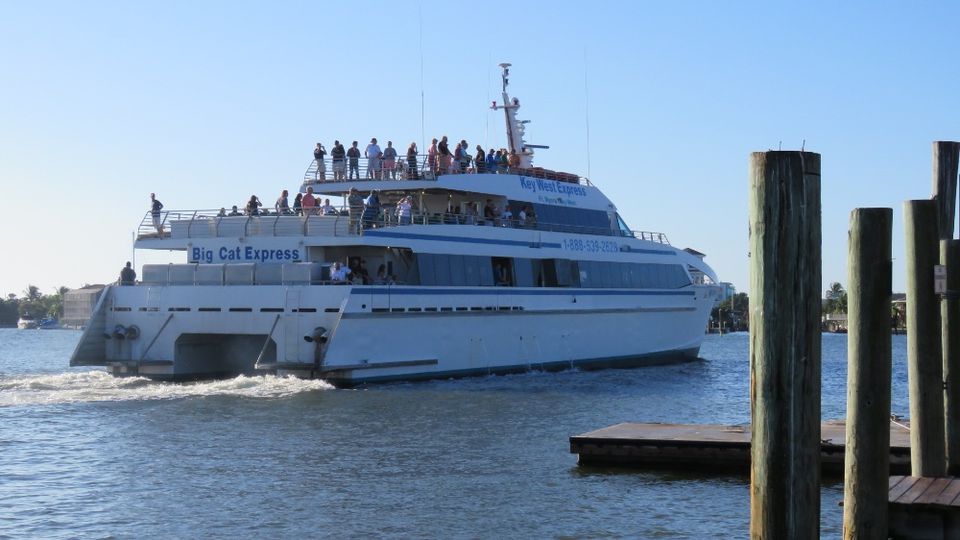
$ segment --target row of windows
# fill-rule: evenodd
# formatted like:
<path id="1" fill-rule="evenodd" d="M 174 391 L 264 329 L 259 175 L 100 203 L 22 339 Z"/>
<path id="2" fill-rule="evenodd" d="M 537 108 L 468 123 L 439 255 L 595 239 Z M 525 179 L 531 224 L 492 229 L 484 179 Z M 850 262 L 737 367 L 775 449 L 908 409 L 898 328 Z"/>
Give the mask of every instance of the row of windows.
<path id="1" fill-rule="evenodd" d="M 428 286 L 495 286 L 611 288 L 638 288 L 671 289 L 681 288 L 690 284 L 689 276 L 680 264 L 624 263 L 593 261 L 577 261 L 565 259 L 536 259 L 427 254 L 417 254 L 420 284 Z"/>
<path id="2" fill-rule="evenodd" d="M 532 203 L 537 229 L 550 231 L 600 235 L 612 235 L 610 218 L 607 212 L 600 210 L 593 210 Z M 508 204 L 515 220 L 521 210 L 529 204 L 512 200 Z"/>
<path id="3" fill-rule="evenodd" d="M 578 274 L 580 287 L 595 288 L 641 288 L 672 289 L 681 288 L 690 284 L 690 279 L 680 264 L 627 263 L 615 263 L 595 261 L 573 261 Z"/>

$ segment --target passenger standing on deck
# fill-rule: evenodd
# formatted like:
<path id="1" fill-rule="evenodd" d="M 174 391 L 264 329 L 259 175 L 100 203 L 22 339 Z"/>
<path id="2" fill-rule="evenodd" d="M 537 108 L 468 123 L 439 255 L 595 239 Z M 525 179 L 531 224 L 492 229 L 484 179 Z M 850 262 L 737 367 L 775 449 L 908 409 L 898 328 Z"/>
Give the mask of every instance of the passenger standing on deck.
<path id="1" fill-rule="evenodd" d="M 334 146 L 330 153 L 332 159 L 333 177 L 334 181 L 343 181 L 345 178 L 345 158 L 346 152 L 342 144 L 337 140 L 335 140 Z"/>
<path id="2" fill-rule="evenodd" d="M 307 188 L 307 193 L 303 197 L 301 202 L 302 206 L 303 215 L 308 216 L 315 214 L 315 210 L 317 205 L 317 202 L 313 195 L 313 186 Z"/>
<path id="3" fill-rule="evenodd" d="M 259 208 L 263 205 L 256 196 L 257 195 L 252 195 L 248 202 L 245 208 L 245 213 L 250 216 L 259 216 L 260 214 Z"/>
<path id="4" fill-rule="evenodd" d="M 494 207 L 492 203 L 491 199 L 487 199 L 483 211 L 484 223 L 492 225 L 495 215 Z"/>
<path id="5" fill-rule="evenodd" d="M 501 149 L 498 153 L 500 157 L 499 158 L 498 170 L 500 174 L 505 174 L 508 172 L 509 162 L 508 157 L 508 153 L 506 149 Z"/>
<path id="6" fill-rule="evenodd" d="M 364 200 L 355 187 L 352 187 L 347 200 L 349 212 L 349 225 L 350 233 L 355 234 L 360 234 L 359 224 L 364 208 Z"/>
<path id="7" fill-rule="evenodd" d="M 396 161 L 398 154 L 396 150 L 392 145 L 392 141 L 388 141 L 387 146 L 383 151 L 383 162 L 384 178 L 396 179 Z"/>
<path id="8" fill-rule="evenodd" d="M 513 216 L 512 212 L 509 207 L 510 206 L 505 206 L 503 211 L 500 217 L 502 221 L 502 226 L 507 227 L 513 227 Z"/>
<path id="9" fill-rule="evenodd" d="M 347 281 L 349 276 L 352 272 L 350 269 L 344 266 L 338 261 L 335 261 L 331 270 L 331 281 L 338 283 L 343 283 Z"/>
<path id="10" fill-rule="evenodd" d="M 518 214 L 518 226 L 521 228 L 526 228 L 527 216 L 525 209 L 526 208 L 521 208 Z"/>
<path id="11" fill-rule="evenodd" d="M 372 190 L 364 202 L 363 221 L 363 228 L 366 229 L 371 228 L 376 224 L 379 219 L 380 207 L 380 203 L 378 194 L 376 190 Z"/>
<path id="12" fill-rule="evenodd" d="M 158 236 L 163 236 L 163 227 L 161 219 L 161 211 L 164 205 L 156 198 L 154 193 L 150 193 L 151 203 L 151 213 L 153 225 L 157 231 Z"/>
<path id="13" fill-rule="evenodd" d="M 438 156 L 438 140 L 434 138 L 428 150 L 428 165 L 429 170 L 433 171 L 434 175 L 438 174 L 439 169 Z"/>
<path id="14" fill-rule="evenodd" d="M 275 203 L 275 210 L 277 214 L 282 215 L 286 215 L 290 214 L 288 199 L 288 190 L 283 189 L 280 196 Z"/>
<path id="15" fill-rule="evenodd" d="M 314 158 L 317 164 L 317 168 L 315 177 L 317 181 L 325 181 L 325 168 L 324 159 L 326 151 L 322 144 L 318 142 L 314 151 Z"/>
<path id="16" fill-rule="evenodd" d="M 443 174 L 449 171 L 452 155 L 448 146 L 448 137 L 444 135 L 437 147 L 438 153 L 438 174 Z"/>
<path id="17" fill-rule="evenodd" d="M 514 151 L 511 151 L 508 160 L 508 165 L 512 171 L 510 172 L 515 172 L 520 166 L 520 157 L 518 153 Z"/>
<path id="18" fill-rule="evenodd" d="M 494 150 L 495 149 L 491 148 L 488 153 L 486 157 L 486 170 L 490 173 L 497 173 L 497 161 Z"/>
<path id="19" fill-rule="evenodd" d="M 346 154 L 349 159 L 349 165 L 348 178 L 351 179 L 355 178 L 360 180 L 359 171 L 359 161 L 360 153 L 357 141 L 353 141 L 351 148 L 347 150 Z"/>
<path id="20" fill-rule="evenodd" d="M 120 285 L 125 286 L 131 286 L 135 284 L 136 278 L 136 272 L 132 268 L 131 262 L 127 261 L 125 266 L 120 273 Z"/>
<path id="21" fill-rule="evenodd" d="M 465 140 L 461 140 L 460 145 L 459 172 L 462 174 L 466 173 L 470 165 L 471 159 L 467 142 Z"/>
<path id="22" fill-rule="evenodd" d="M 303 215 L 302 207 L 302 203 L 303 195 L 299 193 L 295 197 L 293 205 L 293 210 L 295 215 L 299 216 Z"/>
<path id="23" fill-rule="evenodd" d="M 381 165 L 380 161 L 382 154 L 380 147 L 378 146 L 376 138 L 372 138 L 370 144 L 366 147 L 365 156 L 368 160 L 368 164 L 366 178 L 380 179 L 380 175 Z"/>
<path id="24" fill-rule="evenodd" d="M 320 213 L 323 215 L 337 215 L 337 211 L 335 207 L 330 203 L 330 199 L 324 199 L 324 205 L 320 209 Z"/>
<path id="25" fill-rule="evenodd" d="M 408 148 L 407 153 L 407 179 L 417 180 L 419 177 L 417 160 L 418 158 L 418 153 L 416 143 L 412 142 Z"/>
<path id="26" fill-rule="evenodd" d="M 396 214 L 400 225 L 411 225 L 412 204 L 412 200 L 409 196 L 405 196 L 397 203 Z"/>
<path id="27" fill-rule="evenodd" d="M 476 148 L 477 152 L 475 159 L 475 167 L 477 173 L 482 173 L 486 172 L 486 157 L 484 152 L 481 146 L 478 144 Z"/>

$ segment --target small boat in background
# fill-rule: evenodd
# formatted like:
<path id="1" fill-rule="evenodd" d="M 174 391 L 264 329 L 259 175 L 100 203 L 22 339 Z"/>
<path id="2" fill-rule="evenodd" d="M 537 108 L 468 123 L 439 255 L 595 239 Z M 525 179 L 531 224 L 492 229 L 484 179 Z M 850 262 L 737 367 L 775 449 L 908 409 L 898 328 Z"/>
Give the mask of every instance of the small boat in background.
<path id="1" fill-rule="evenodd" d="M 17 325 L 18 329 L 37 329 L 38 325 L 37 321 L 31 317 L 23 317 L 18 320 Z"/>
<path id="2" fill-rule="evenodd" d="M 40 320 L 37 326 L 37 328 L 45 330 L 55 329 L 59 329 L 63 328 L 57 319 L 52 317 L 47 317 Z"/>

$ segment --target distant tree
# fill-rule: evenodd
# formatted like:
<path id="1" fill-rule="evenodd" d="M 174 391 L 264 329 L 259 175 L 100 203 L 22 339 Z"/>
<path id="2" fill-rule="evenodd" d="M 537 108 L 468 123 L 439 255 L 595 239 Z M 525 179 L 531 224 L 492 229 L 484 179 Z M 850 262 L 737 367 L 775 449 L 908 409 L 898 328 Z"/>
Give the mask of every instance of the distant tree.
<path id="1" fill-rule="evenodd" d="M 749 299 L 747 293 L 736 293 L 713 308 L 711 315 L 712 321 L 722 322 L 724 329 L 737 330 L 746 330 L 749 326 Z"/>
<path id="2" fill-rule="evenodd" d="M 24 290 L 24 298 L 28 301 L 35 301 L 40 299 L 42 295 L 38 286 L 32 285 L 28 285 L 27 289 Z"/>
<path id="3" fill-rule="evenodd" d="M 15 327 L 17 324 L 19 316 L 19 301 L 17 300 L 16 295 L 11 294 L 5 299 L 0 299 L 0 327 Z"/>
<path id="4" fill-rule="evenodd" d="M 825 292 L 825 299 L 823 303 L 823 309 L 824 313 L 839 314 L 845 314 L 847 311 L 847 293 L 843 286 L 837 282 L 833 282 Z"/>

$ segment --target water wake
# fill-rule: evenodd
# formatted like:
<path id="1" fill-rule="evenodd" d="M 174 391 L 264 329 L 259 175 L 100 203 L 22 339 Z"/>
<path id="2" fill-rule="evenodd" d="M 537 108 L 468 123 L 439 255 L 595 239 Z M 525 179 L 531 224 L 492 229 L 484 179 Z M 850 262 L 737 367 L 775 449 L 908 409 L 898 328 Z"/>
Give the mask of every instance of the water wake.
<path id="1" fill-rule="evenodd" d="M 141 377 L 118 378 L 101 371 L 86 371 L 4 377 L 0 375 L 0 407 L 35 405 L 48 405 L 91 402 L 178 399 L 191 397 L 230 396 L 265 399 L 286 397 L 304 392 L 332 389 L 332 385 L 321 380 L 304 380 L 291 377 L 261 376 L 241 376 L 226 380 L 184 383 L 155 382 Z"/>

